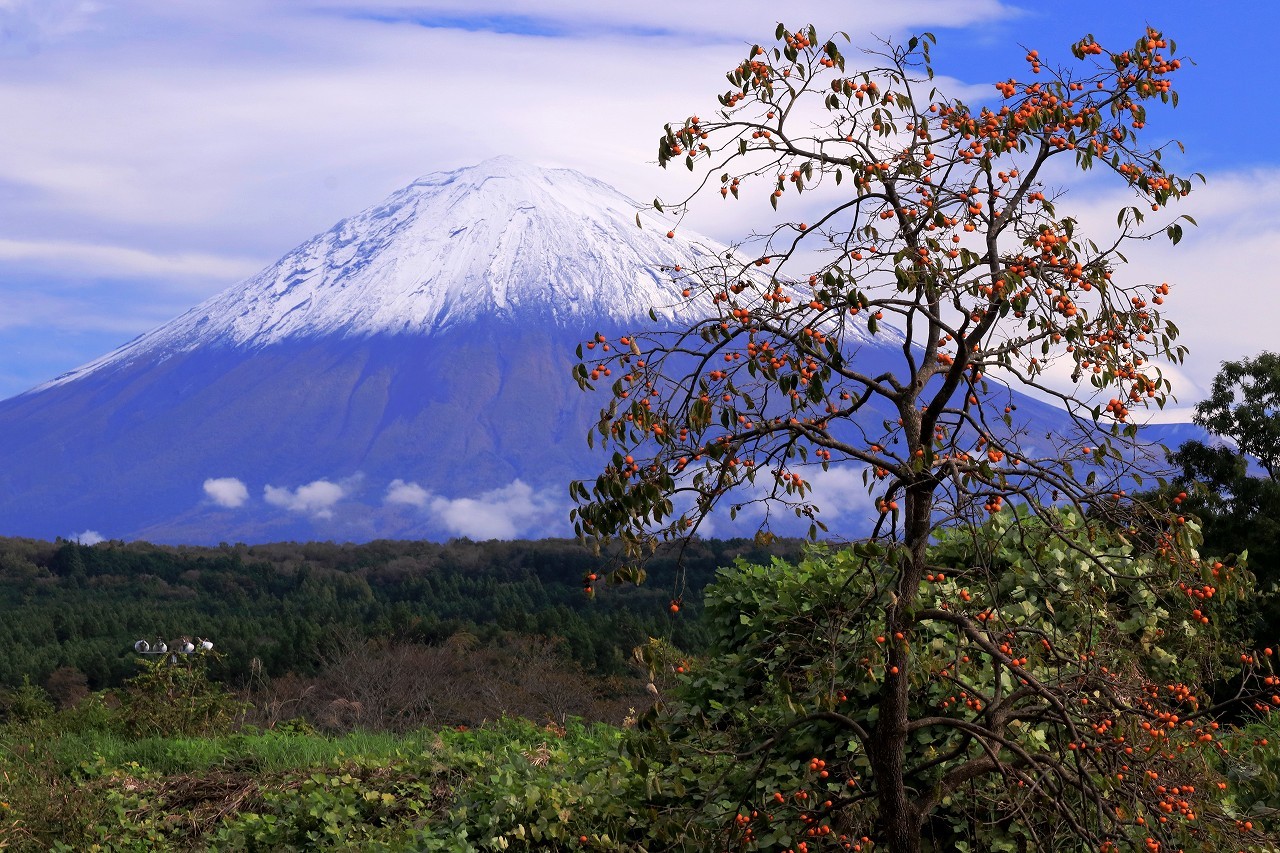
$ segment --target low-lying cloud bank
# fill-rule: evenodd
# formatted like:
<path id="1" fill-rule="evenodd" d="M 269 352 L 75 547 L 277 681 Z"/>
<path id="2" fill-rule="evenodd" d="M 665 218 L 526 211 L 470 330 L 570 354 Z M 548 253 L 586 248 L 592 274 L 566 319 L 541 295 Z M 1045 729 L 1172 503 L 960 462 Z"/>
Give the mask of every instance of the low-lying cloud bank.
<path id="1" fill-rule="evenodd" d="M 366 530 L 372 535 L 446 535 L 485 540 L 567 535 L 569 505 L 557 489 L 537 488 L 517 478 L 508 484 L 472 495 L 442 496 L 414 481 L 398 478 L 389 482 L 379 504 L 359 500 L 363 475 L 344 478 L 321 478 L 299 486 L 264 484 L 261 497 L 266 506 L 317 521 L 316 536 L 344 535 L 344 531 Z M 243 478 L 223 476 L 206 478 L 202 488 L 205 506 L 240 510 L 242 515 L 263 509 L 251 499 L 251 487 Z"/>
<path id="2" fill-rule="evenodd" d="M 299 486 L 264 485 L 261 504 L 251 499 L 253 487 L 238 477 L 208 478 L 204 483 L 205 506 L 239 510 L 240 517 L 248 519 L 266 507 L 305 517 L 314 524 L 314 535 L 321 538 L 404 536 L 456 536 L 478 540 L 532 538 L 571 535 L 569 520 L 570 503 L 561 489 L 535 486 L 521 479 L 474 494 L 449 496 L 438 494 L 417 481 L 401 478 L 390 480 L 378 501 L 361 488 L 363 478 L 359 475 L 347 478 L 322 478 Z M 862 480 L 861 467 L 838 467 L 824 473 L 816 469 L 805 473 L 814 489 L 807 499 L 821 508 L 820 518 L 829 525 L 833 536 L 848 538 L 861 535 L 873 515 L 872 500 Z M 760 485 L 740 495 L 743 508 L 737 521 L 730 521 L 727 504 L 698 529 L 702 536 L 750 536 L 765 519 L 763 505 L 750 500 L 764 497 L 766 489 Z M 804 535 L 809 520 L 798 520 L 789 512 L 775 505 L 768 526 L 780 535 Z"/>

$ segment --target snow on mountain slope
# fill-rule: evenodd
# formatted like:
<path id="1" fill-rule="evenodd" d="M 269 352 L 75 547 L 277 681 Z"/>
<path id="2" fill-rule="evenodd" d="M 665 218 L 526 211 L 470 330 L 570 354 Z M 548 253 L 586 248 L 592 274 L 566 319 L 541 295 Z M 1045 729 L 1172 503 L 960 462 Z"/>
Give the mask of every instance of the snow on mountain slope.
<path id="1" fill-rule="evenodd" d="M 88 364 L 35 390 L 72 381 L 96 370 L 213 345 L 262 347 L 292 339 L 337 335 L 345 337 L 431 333 L 484 317 L 530 315 L 566 328 L 589 328 L 598 317 L 623 323 L 643 320 L 651 308 L 670 319 L 684 300 L 662 267 L 711 259 L 724 248 L 696 235 L 667 238 L 671 223 L 601 182 L 569 169 L 543 169 L 510 157 L 498 157 L 470 167 L 427 175 L 377 205 L 312 238 L 257 275 L 217 295 L 173 321 Z"/>

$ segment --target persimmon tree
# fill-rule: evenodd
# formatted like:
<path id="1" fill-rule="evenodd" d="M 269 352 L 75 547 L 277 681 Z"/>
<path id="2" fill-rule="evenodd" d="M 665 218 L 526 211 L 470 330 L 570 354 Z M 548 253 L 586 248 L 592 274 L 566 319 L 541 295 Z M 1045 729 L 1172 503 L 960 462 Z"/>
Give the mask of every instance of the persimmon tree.
<path id="1" fill-rule="evenodd" d="M 700 850 L 883 850 L 873 743 L 881 688 L 893 674 L 886 662 L 895 646 L 911 648 L 906 782 L 921 817 L 922 846 L 933 851 L 1262 850 L 1280 828 L 1266 804 L 1280 794 L 1280 753 L 1267 743 L 1267 730 L 1218 721 L 1222 707 L 1205 705 L 1198 684 L 1269 668 L 1266 656 L 1239 658 L 1223 640 L 1249 592 L 1249 574 L 1234 562 L 1209 561 L 1204 578 L 1170 587 L 1164 558 L 1117 533 L 1093 530 L 1075 510 L 1054 511 L 1051 523 L 1011 509 L 995 514 L 977 530 L 947 529 L 935 538 L 911 634 L 883 635 L 878 618 L 897 591 L 883 583 L 889 548 L 864 542 L 850 549 L 815 548 L 799 563 L 740 564 L 722 571 L 707 593 L 705 619 L 713 642 L 707 659 L 666 661 L 680 684 L 666 689 L 664 707 L 645 718 L 629 745 L 637 770 L 648 777 L 649 806 Z"/>
<path id="2" fill-rule="evenodd" d="M 660 165 L 683 162 L 699 178 L 684 202 L 657 206 L 680 217 L 699 196 L 768 199 L 772 217 L 800 207 L 804 217 L 785 217 L 707 264 L 672 267 L 690 304 L 684 328 L 643 330 L 611 340 L 599 334 L 579 350 L 578 383 L 610 395 L 594 435 L 612 451 L 611 461 L 594 483 L 572 483 L 576 531 L 600 544 L 615 538 L 634 561 L 612 573 L 613 580 L 640 579 L 639 562 L 660 539 L 692 536 L 715 507 L 760 509 L 763 535 L 783 508 L 825 530 L 811 491 L 818 471 L 843 464 L 861 472 L 877 507 L 870 541 L 888 549 L 876 565 L 876 631 L 887 639 L 866 716 L 845 729 L 865 750 L 876 807 L 875 835 L 895 852 L 920 850 L 927 803 L 913 787 L 910 743 L 927 723 L 959 734 L 956 772 L 966 777 L 1011 772 L 1001 735 L 980 718 L 912 705 L 912 688 L 928 672 L 910 640 L 940 623 L 976 644 L 1012 686 L 1067 726 L 1066 704 L 1078 699 L 1065 684 L 1032 676 L 1018 651 L 1001 651 L 1007 631 L 1001 600 L 957 601 L 946 611 L 925 601 L 931 537 L 943 526 L 975 527 L 1014 503 L 1053 532 L 1061 528 L 1059 509 L 1070 509 L 1090 525 L 1085 537 L 1061 535 L 1062 547 L 1084 559 L 1100 560 L 1080 543 L 1106 528 L 1143 544 L 1167 569 L 1141 583 L 1176 591 L 1179 573 L 1202 572 L 1188 527 L 1175 508 L 1141 505 L 1125 495 L 1150 463 L 1134 410 L 1164 403 L 1171 389 L 1156 363 L 1185 356 L 1162 306 L 1171 287 L 1125 271 L 1122 251 L 1131 241 L 1181 236 L 1183 220 L 1169 209 L 1192 190 L 1191 180 L 1165 167 L 1167 146 L 1145 142 L 1148 109 L 1177 103 L 1172 81 L 1182 63 L 1164 34 L 1149 29 L 1130 47 L 1110 49 L 1087 36 L 1070 47 L 1074 60 L 1059 66 L 1028 50 L 1026 78 L 996 82 L 990 104 L 971 106 L 932 90 L 931 34 L 866 53 L 862 69 L 850 69 L 836 39 L 778 26 L 776 47 L 753 46 L 733 70 L 715 113 L 668 125 L 657 143 Z M 1115 229 L 1089 238 L 1081 222 L 1066 211 L 1065 187 L 1088 171 L 1115 180 L 1133 199 L 1117 211 Z M 1049 434 L 1029 432 L 1010 387 L 1056 401 L 1059 420 Z M 1157 723 L 1128 699 L 1116 699 L 1114 714 Z M 1107 842 L 1107 828 L 1096 823 L 1081 836 Z"/>

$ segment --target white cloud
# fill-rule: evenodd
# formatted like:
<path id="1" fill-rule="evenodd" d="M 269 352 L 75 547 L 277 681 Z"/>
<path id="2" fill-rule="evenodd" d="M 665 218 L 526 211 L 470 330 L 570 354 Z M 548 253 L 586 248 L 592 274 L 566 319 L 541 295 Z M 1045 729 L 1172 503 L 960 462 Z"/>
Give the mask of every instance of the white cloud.
<path id="1" fill-rule="evenodd" d="M 1116 273 L 1116 281 L 1131 284 L 1171 283 L 1172 292 L 1162 309 L 1164 317 L 1179 326 L 1178 342 L 1191 350 L 1184 365 L 1159 364 L 1173 383 L 1180 406 L 1197 401 L 1208 386 L 1223 360 L 1244 358 L 1276 345 L 1272 322 L 1280 308 L 1280 269 L 1266 260 L 1280 242 L 1280 221 L 1277 217 L 1277 201 L 1280 197 L 1280 168 L 1244 171 L 1209 173 L 1207 185 L 1194 180 L 1192 194 L 1171 208 L 1171 214 L 1150 214 L 1147 224 L 1158 226 L 1180 214 L 1192 214 L 1199 226 L 1185 225 L 1182 241 L 1175 246 L 1161 234 L 1149 241 L 1132 243 L 1122 249 L 1129 262 Z M 1101 244 L 1114 233 L 1117 210 L 1138 203 L 1131 191 L 1114 190 L 1089 194 L 1071 193 L 1058 206 L 1060 212 L 1077 216 L 1089 237 Z"/>
<path id="2" fill-rule="evenodd" d="M 288 488 L 269 485 L 264 486 L 264 499 L 270 504 L 294 512 L 311 515 L 317 518 L 326 519 L 332 518 L 334 506 L 349 493 L 344 486 L 327 480 L 321 479 L 299 487 L 293 491 Z"/>
<path id="3" fill-rule="evenodd" d="M 141 276 L 166 279 L 176 277 L 212 279 L 222 283 L 249 276 L 264 265 L 260 261 L 230 258 L 201 253 L 164 254 L 125 246 L 77 243 L 63 240 L 24 240 L 0 239 L 0 261 L 37 261 L 55 266 L 63 271 L 111 275 Z"/>
<path id="4" fill-rule="evenodd" d="M 1203 398 L 1222 361 L 1249 357 L 1276 346 L 1273 326 L 1280 304 L 1280 268 L 1265 261 L 1280 240 L 1277 200 L 1280 196 L 1280 167 L 1210 173 L 1206 185 L 1194 179 L 1192 194 L 1161 213 L 1148 213 L 1143 227 L 1156 234 L 1152 239 L 1130 241 L 1120 248 L 1129 263 L 1118 266 L 1113 281 L 1124 286 L 1171 284 L 1172 292 L 1160 309 L 1165 320 L 1173 322 L 1180 332 L 1174 344 L 1188 347 L 1189 353 L 1181 365 L 1156 357 L 1148 362 L 1150 376 L 1157 370 L 1171 383 L 1173 396 L 1164 409 L 1134 407 L 1138 422 L 1185 423 L 1191 419 L 1192 405 Z M 1108 247 L 1117 236 L 1116 213 L 1122 208 L 1140 204 L 1136 194 L 1097 168 L 1076 185 L 1070 172 L 1062 167 L 1045 180 L 1048 186 L 1067 185 L 1070 189 L 1057 203 L 1058 216 L 1070 216 L 1079 222 L 1078 234 Z M 1070 382 L 1075 361 L 1059 351 L 1038 380 L 1053 390 L 1102 404 L 1116 393 L 1114 386 L 1098 391 L 1088 381 Z M 1184 213 L 1193 216 L 1199 226 L 1184 223 L 1183 237 L 1176 246 L 1162 233 L 1162 227 Z M 1058 399 L 1029 390 L 999 369 L 991 370 L 992 378 L 1006 377 L 1014 388 L 1059 407 Z"/>
<path id="5" fill-rule="evenodd" d="M 506 486 L 484 493 L 474 498 L 449 499 L 437 496 L 430 499 L 429 510 L 440 525 L 452 533 L 474 539 L 509 539 L 546 527 L 555 517 L 564 515 L 564 509 L 549 491 L 536 491 L 529 485 L 518 479 Z"/>
<path id="6" fill-rule="evenodd" d="M 856 518 L 869 513 L 874 505 L 874 500 L 862 478 L 864 466 L 856 464 L 831 467 L 825 472 L 815 468 L 806 475 L 813 486 L 812 501 L 821 508 L 823 520 Z"/>
<path id="7" fill-rule="evenodd" d="M 247 501 L 249 496 L 247 487 L 243 481 L 232 477 L 212 478 L 204 480 L 203 489 L 206 494 L 216 505 L 227 508 L 236 508 L 241 506 Z"/>
<path id="8" fill-rule="evenodd" d="M 80 533 L 74 534 L 70 537 L 71 541 L 90 546 L 105 541 L 105 538 L 101 534 L 94 530 L 86 530 Z"/>
<path id="9" fill-rule="evenodd" d="M 384 500 L 385 504 L 401 504 L 420 508 L 425 507 L 430 497 L 430 493 L 416 482 L 407 482 L 397 478 L 390 483 Z"/>
<path id="10" fill-rule="evenodd" d="M 151 226 L 152 241 L 204 241 L 208 251 L 227 246 L 226 233 L 276 253 L 429 170 L 479 161 L 520 139 L 521 156 L 598 174 L 646 198 L 659 175 L 651 166 L 653 138 L 674 109 L 670 90 L 634 88 L 635 67 L 679 61 L 684 79 L 707 81 L 701 95 L 675 107 L 713 106 L 717 81 L 748 40 L 772 36 L 777 7 L 759 0 L 738 4 L 730 20 L 713 3 L 694 8 L 668 0 L 647 4 L 601 4 L 579 0 L 539 3 L 533 12 L 513 13 L 509 2 L 347 3 L 305 2 L 179 3 L 120 0 L 98 15 L 104 35 L 83 48 L 49 51 L 0 87 L 7 131 L 0 177 L 37 192 L 23 215 L 54 214 L 59 230 L 76 211 L 106 223 Z M 1017 15 L 997 0 L 914 0 L 860 11 L 861 28 L 884 34 L 919 24 L 958 26 Z M 830 0 L 807 7 L 805 16 L 828 28 L 847 25 L 844 5 Z M 575 128 L 580 143 L 566 156 L 558 116 L 589 116 Z M 68 0 L 29 0 L 21 9 L 82 6 Z M 472 120 L 477 97 L 496 99 L 482 124 Z M 540 67 L 540 76 L 510 75 L 510 67 Z M 504 58 L 500 63 L 473 63 L 476 53 Z M 690 40 L 727 49 L 689 50 Z M 572 80 L 574 85 L 547 87 L 546 79 Z"/>
<path id="11" fill-rule="evenodd" d="M 810 487 L 798 502 L 817 507 L 816 519 L 827 526 L 828 533 L 817 532 L 823 538 L 852 539 L 866 534 L 873 517 L 874 501 L 862 477 L 865 466 L 855 462 L 834 465 L 824 472 L 818 464 L 795 464 L 790 469 L 803 477 Z M 799 517 L 783 501 L 770 498 L 775 483 L 771 475 L 762 471 L 754 484 L 745 484 L 736 492 L 724 498 L 698 527 L 697 534 L 705 539 L 715 536 L 750 536 L 763 527 L 777 535 L 802 537 L 807 535 L 812 520 Z M 693 516 L 691 500 L 684 496 L 676 501 L 677 514 L 688 511 Z M 734 518 L 730 518 L 730 508 L 739 508 Z M 797 502 L 793 494 L 786 501 Z"/>

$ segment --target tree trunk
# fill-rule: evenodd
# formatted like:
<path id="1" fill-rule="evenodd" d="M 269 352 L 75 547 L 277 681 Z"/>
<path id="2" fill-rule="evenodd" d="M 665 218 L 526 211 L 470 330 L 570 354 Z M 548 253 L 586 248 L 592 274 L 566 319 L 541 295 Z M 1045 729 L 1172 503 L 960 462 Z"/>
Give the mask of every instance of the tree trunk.
<path id="1" fill-rule="evenodd" d="M 911 660 L 909 641 L 913 626 L 913 615 L 918 588 L 925 571 L 932 504 L 932 493 L 927 484 L 907 491 L 904 536 L 908 552 L 902 559 L 896 596 L 886 609 L 885 639 L 888 650 L 879 717 L 874 734 L 876 742 L 870 759 L 877 789 L 883 838 L 892 853 L 920 853 L 923 817 L 905 783 L 905 758 L 910 697 L 909 678 Z M 900 632 L 905 640 L 896 639 Z"/>

